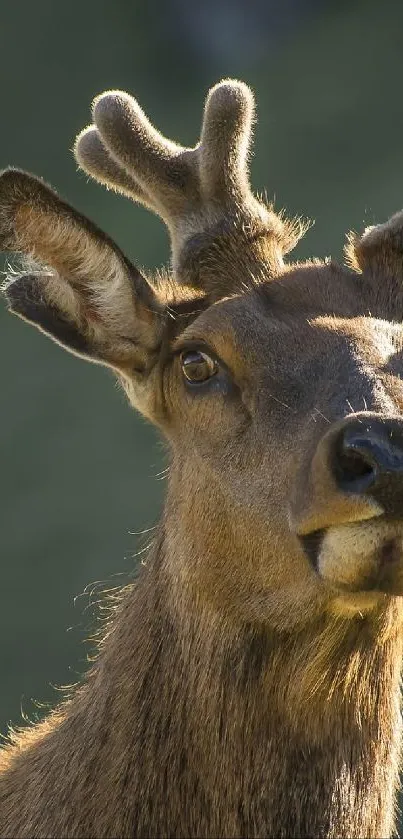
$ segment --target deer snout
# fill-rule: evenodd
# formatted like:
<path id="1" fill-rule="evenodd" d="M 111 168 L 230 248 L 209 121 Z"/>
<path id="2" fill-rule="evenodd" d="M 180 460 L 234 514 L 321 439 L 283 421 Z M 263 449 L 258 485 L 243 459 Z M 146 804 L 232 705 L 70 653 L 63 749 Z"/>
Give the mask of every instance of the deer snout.
<path id="1" fill-rule="evenodd" d="M 311 461 L 298 480 L 291 509 L 291 525 L 300 538 L 306 553 L 320 576 L 342 591 L 380 591 L 403 595 L 403 419 L 365 412 L 345 418 L 334 424 L 318 442 Z"/>

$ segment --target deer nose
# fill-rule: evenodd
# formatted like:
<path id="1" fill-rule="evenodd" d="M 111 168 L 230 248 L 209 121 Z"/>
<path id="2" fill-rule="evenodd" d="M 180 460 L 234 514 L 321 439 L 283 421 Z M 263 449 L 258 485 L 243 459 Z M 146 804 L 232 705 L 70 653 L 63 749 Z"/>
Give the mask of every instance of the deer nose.
<path id="1" fill-rule="evenodd" d="M 386 419 L 372 418 L 365 421 L 362 415 L 361 418 L 346 421 L 333 440 L 330 453 L 330 463 L 337 486 L 342 492 L 371 496 L 383 509 L 386 515 L 403 517 L 403 422 L 399 419 Z"/>
<path id="2" fill-rule="evenodd" d="M 289 520 L 292 528 L 301 536 L 324 530 L 333 526 L 362 521 L 381 515 L 403 520 L 403 418 L 377 414 L 373 412 L 361 412 L 338 421 L 332 425 L 319 441 L 308 465 L 303 464 L 296 481 L 290 505 Z"/>

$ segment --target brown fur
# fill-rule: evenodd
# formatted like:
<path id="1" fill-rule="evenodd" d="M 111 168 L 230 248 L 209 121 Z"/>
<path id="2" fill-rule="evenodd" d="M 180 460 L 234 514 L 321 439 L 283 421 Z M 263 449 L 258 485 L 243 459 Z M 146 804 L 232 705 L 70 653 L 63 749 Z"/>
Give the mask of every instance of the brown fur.
<path id="1" fill-rule="evenodd" d="M 171 460 L 164 514 L 145 566 L 112 607 L 95 663 L 81 685 L 43 722 L 14 733 L 0 755 L 0 835 L 6 837 L 329 837 L 387 837 L 393 833 L 401 735 L 399 690 L 403 632 L 403 517 L 388 521 L 380 504 L 367 496 L 344 493 L 336 485 L 327 457 L 333 436 L 350 415 L 365 423 L 375 416 L 399 424 L 403 409 L 403 309 L 397 258 L 391 255 L 389 224 L 349 242 L 351 269 L 328 262 L 283 265 L 292 227 L 252 198 L 246 178 L 246 156 L 253 108 L 246 88 L 228 82 L 212 91 L 206 107 L 201 147 L 185 151 L 161 138 L 127 94 L 108 94 L 96 116 L 96 126 L 81 136 L 88 170 L 157 210 L 162 205 L 174 232 L 174 274 L 147 281 L 110 240 L 30 175 L 8 172 L 0 180 L 0 246 L 28 253 L 48 264 L 10 279 L 6 291 L 12 310 L 76 353 L 116 369 L 131 402 L 159 426 L 170 443 Z M 180 353 L 197 346 L 218 360 L 219 370 L 206 387 L 192 389 L 184 382 Z M 393 540 L 400 557 L 386 587 L 377 575 L 381 548 Z M 325 534 L 314 568 L 302 539 L 321 528 Z M 190 234 L 183 217 L 190 196 L 198 207 Z M 394 252 L 398 222 L 391 219 Z M 213 192 L 214 214 L 207 209 Z"/>

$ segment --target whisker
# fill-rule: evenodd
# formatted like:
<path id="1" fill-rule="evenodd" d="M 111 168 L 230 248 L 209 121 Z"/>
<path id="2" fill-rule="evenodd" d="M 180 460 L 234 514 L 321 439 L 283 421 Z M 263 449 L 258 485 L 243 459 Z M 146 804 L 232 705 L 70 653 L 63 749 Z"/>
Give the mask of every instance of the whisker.
<path id="1" fill-rule="evenodd" d="M 293 409 L 287 404 L 283 402 L 276 397 L 271 393 L 268 393 L 268 396 L 274 400 L 276 402 L 282 406 L 285 407 L 294 413 L 295 413 L 295 410 Z"/>
<path id="2" fill-rule="evenodd" d="M 154 477 L 158 480 L 163 480 L 168 476 L 170 469 L 169 471 L 169 467 L 167 467 L 154 475 Z"/>
<path id="3" fill-rule="evenodd" d="M 331 420 L 324 415 L 317 407 L 314 407 L 314 411 L 320 416 L 329 424 L 331 424 Z"/>
<path id="4" fill-rule="evenodd" d="M 346 402 L 350 409 L 351 413 L 355 413 L 355 411 L 351 403 L 347 398 L 346 401 Z"/>

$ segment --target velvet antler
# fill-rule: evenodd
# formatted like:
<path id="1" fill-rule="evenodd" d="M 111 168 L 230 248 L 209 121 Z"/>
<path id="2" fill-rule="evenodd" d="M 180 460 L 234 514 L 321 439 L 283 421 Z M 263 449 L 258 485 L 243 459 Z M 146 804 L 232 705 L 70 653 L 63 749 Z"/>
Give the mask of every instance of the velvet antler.
<path id="1" fill-rule="evenodd" d="M 253 272 L 257 270 L 264 250 L 265 262 L 275 274 L 283 266 L 283 254 L 291 249 L 303 232 L 301 226 L 283 220 L 254 196 L 249 182 L 248 161 L 254 115 L 254 97 L 246 85 L 238 81 L 226 80 L 211 88 L 206 101 L 200 142 L 193 148 L 184 148 L 163 137 L 151 124 L 136 101 L 126 93 L 118 91 L 105 92 L 95 99 L 93 105 L 93 123 L 78 136 L 75 146 L 75 156 L 80 166 L 97 180 L 145 205 L 161 216 L 170 231 L 174 272 L 179 281 L 210 290 L 217 284 L 217 270 L 211 272 L 212 263 L 221 253 L 223 268 L 234 251 L 231 245 L 235 237 L 238 243 L 237 252 L 247 249 L 252 258 Z M 224 269 L 221 273 L 221 292 L 223 283 L 231 290 L 230 276 Z M 223 236 L 226 241 L 226 248 L 216 248 Z M 240 235 L 244 241 L 239 245 Z"/>

